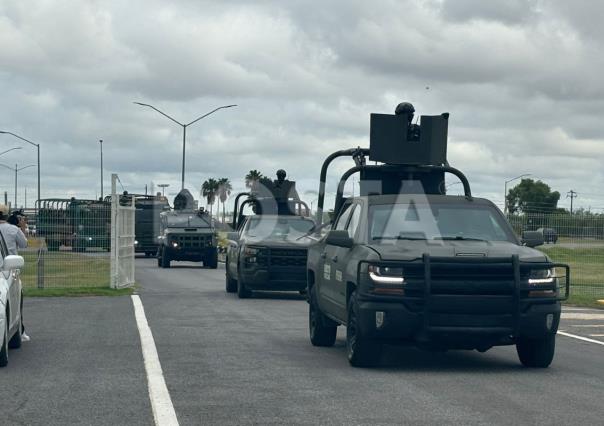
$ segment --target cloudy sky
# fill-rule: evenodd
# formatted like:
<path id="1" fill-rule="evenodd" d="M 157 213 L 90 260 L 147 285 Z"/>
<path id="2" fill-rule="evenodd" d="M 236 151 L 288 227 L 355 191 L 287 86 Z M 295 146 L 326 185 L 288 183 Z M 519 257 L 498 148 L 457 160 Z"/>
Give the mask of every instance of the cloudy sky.
<path id="1" fill-rule="evenodd" d="M 215 1 L 183 0 L 171 2 L 151 0 L 112 1 L 0 0 L 0 130 L 13 132 L 41 144 L 42 197 L 92 197 L 100 195 L 99 139 L 104 139 L 105 191 L 109 188 L 109 173 L 116 172 L 127 191 L 142 192 L 146 184 L 169 183 L 169 194 L 180 187 L 182 129 L 153 110 L 137 106 L 132 101 L 149 103 L 186 123 L 219 106 L 234 103 L 239 107 L 222 110 L 194 124 L 187 132 L 187 187 L 197 194 L 202 181 L 210 177 L 229 177 L 237 190 L 243 188 L 243 176 L 252 167 L 272 176 L 278 167 L 286 169 L 301 193 L 317 189 L 320 165 L 326 155 L 338 149 L 368 145 L 370 112 L 391 113 L 398 102 L 408 99 L 422 115 L 450 111 L 449 162 L 467 173 L 475 193 L 503 205 L 504 181 L 527 172 L 562 193 L 561 206 L 568 207 L 567 192 L 573 188 L 579 195 L 574 204 L 604 212 L 604 133 L 603 30 L 604 4 L 586 0 L 510 0 L 490 3 L 481 0 L 371 1 Z M 1 164 L 21 167 L 36 163 L 35 149 L 7 135 L 0 135 L 0 151 L 23 146 L 0 157 Z M 19 173 L 19 205 L 27 187 L 29 204 L 35 199 L 36 173 L 34 166 Z M 15 174 L 0 166 L 1 188 L 13 199 Z M 329 180 L 335 184 L 335 171 L 344 171 L 351 163 L 340 161 Z"/>

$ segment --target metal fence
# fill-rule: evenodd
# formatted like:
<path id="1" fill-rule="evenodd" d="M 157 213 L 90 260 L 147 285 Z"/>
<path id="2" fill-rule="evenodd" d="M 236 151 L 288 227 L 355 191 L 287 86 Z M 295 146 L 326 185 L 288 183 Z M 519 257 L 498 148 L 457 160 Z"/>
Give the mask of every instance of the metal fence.
<path id="1" fill-rule="evenodd" d="M 522 231 L 528 230 L 532 231 L 542 229 L 546 240 L 545 244 L 538 248 L 545 253 L 555 261 L 569 264 L 571 268 L 571 295 L 575 298 L 604 298 L 604 215 L 580 214 L 524 214 L 522 215 L 509 215 L 508 217 L 517 234 L 521 235 Z"/>
<path id="2" fill-rule="evenodd" d="M 21 274 L 23 285 L 27 288 L 51 289 L 58 288 L 122 287 L 134 284 L 134 210 L 125 206 L 119 206 L 112 212 L 112 202 L 108 200 L 87 200 L 71 198 L 73 199 L 45 199 L 36 204 L 36 210 L 27 212 L 29 225 L 28 248 L 19 252 L 25 259 L 25 266 Z M 117 200 L 117 195 L 111 197 Z M 114 262 L 116 267 L 112 268 Z"/>

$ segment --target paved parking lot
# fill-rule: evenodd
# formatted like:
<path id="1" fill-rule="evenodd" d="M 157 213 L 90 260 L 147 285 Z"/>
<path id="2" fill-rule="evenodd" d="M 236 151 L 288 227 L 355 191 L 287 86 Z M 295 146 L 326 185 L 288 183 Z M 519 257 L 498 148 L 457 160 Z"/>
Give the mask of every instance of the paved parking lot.
<path id="1" fill-rule="evenodd" d="M 153 259 L 138 259 L 137 280 L 142 286 L 140 296 L 158 353 L 171 404 L 181 425 L 206 424 L 554 424 L 600 424 L 604 413 L 604 345 L 559 335 L 556 360 L 548 370 L 530 370 L 520 367 L 513 347 L 496 348 L 486 353 L 468 352 L 427 353 L 410 348 L 390 347 L 379 369 L 353 369 L 346 362 L 343 329 L 333 349 L 311 347 L 307 333 L 307 303 L 297 295 L 264 293 L 245 301 L 224 292 L 224 270 L 203 270 L 192 264 L 177 264 L 169 270 L 158 269 Z M 130 297 L 109 298 L 27 299 L 27 321 L 32 340 L 17 351 L 12 351 L 9 367 L 0 371 L 1 424 L 154 424 L 140 342 Z M 566 308 L 561 331 L 603 343 L 604 311 Z"/>

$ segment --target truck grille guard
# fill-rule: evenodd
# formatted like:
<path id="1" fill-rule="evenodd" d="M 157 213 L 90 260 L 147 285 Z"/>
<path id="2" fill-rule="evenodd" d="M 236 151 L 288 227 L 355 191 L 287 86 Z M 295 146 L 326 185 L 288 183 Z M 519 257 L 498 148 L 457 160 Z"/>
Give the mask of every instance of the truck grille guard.
<path id="1" fill-rule="evenodd" d="M 511 273 L 508 281 L 502 279 L 500 287 L 505 288 L 508 283 L 509 292 L 504 294 L 499 293 L 495 295 L 486 293 L 461 293 L 455 296 L 462 297 L 467 295 L 468 299 L 475 297 L 511 297 L 513 302 L 512 322 L 514 335 L 518 333 L 522 308 L 530 304 L 542 304 L 563 301 L 568 299 L 570 292 L 570 267 L 566 264 L 551 262 L 521 262 L 518 255 L 507 257 L 488 258 L 472 257 L 435 257 L 425 253 L 421 258 L 413 261 L 373 261 L 363 260 L 358 263 L 357 272 L 357 283 L 361 282 L 363 266 L 366 272 L 368 265 L 403 268 L 403 276 L 406 267 L 413 269 L 416 273 L 413 277 L 414 284 L 412 294 L 408 295 L 406 290 L 408 283 L 403 288 L 406 292 L 402 295 L 377 295 L 364 292 L 360 295 L 362 299 L 374 301 L 395 302 L 413 301 L 423 303 L 420 312 L 423 318 L 423 327 L 426 332 L 431 330 L 430 319 L 434 313 L 431 309 L 435 297 L 447 297 L 447 293 L 437 294 L 433 292 L 434 284 L 439 281 L 433 278 L 435 270 L 446 268 L 462 270 L 474 268 L 488 272 L 488 267 L 499 268 L 509 268 Z M 564 269 L 565 276 L 557 276 L 552 284 L 541 284 L 537 286 L 529 284 L 528 278 L 531 270 L 553 269 Z M 473 282 L 474 286 L 481 281 L 470 274 L 460 274 L 456 276 L 458 283 Z M 529 297 L 529 291 L 546 291 L 551 289 L 558 294 L 554 297 Z M 564 294 L 560 294 L 561 288 L 565 289 Z M 562 277 L 566 281 L 560 285 Z"/>

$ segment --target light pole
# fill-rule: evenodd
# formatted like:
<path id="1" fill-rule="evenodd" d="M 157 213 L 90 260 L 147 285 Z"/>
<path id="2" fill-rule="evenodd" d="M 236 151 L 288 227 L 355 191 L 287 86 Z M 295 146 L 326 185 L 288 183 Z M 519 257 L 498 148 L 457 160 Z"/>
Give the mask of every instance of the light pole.
<path id="1" fill-rule="evenodd" d="M 35 143 L 16 134 L 11 132 L 5 131 L 0 130 L 0 134 L 7 134 L 30 144 L 37 147 L 37 200 L 36 209 L 40 202 L 41 197 L 40 186 L 40 144 Z"/>
<path id="2" fill-rule="evenodd" d="M 17 164 L 16 163 L 14 168 L 13 168 L 4 164 L 0 163 L 0 166 L 2 166 L 12 171 L 14 171 L 15 175 L 15 183 L 14 202 L 14 206 L 15 210 L 18 207 L 17 202 L 17 197 L 18 191 L 17 193 L 18 177 L 18 172 L 27 168 L 36 166 L 35 165 L 35 164 L 28 165 L 20 168 L 19 169 Z"/>
<path id="3" fill-rule="evenodd" d="M 15 147 L 11 148 L 0 153 L 0 156 L 11 151 L 16 150 L 23 149 L 20 147 Z"/>
<path id="4" fill-rule="evenodd" d="M 103 199 L 104 193 L 103 195 L 104 190 L 103 183 L 103 140 L 101 139 L 99 140 L 100 148 L 100 176 L 101 180 L 100 185 L 100 190 L 101 194 L 100 198 L 101 202 Z"/>
<path id="5" fill-rule="evenodd" d="M 235 107 L 238 105 L 227 105 L 219 107 L 205 114 L 186 124 L 181 123 L 172 117 L 153 106 L 152 105 L 138 102 L 132 102 L 135 104 L 151 108 L 180 126 L 183 128 L 183 143 L 182 166 L 181 189 L 184 189 L 185 175 L 185 157 L 186 135 L 186 131 L 187 127 L 208 116 L 221 109 Z"/>
<path id="6" fill-rule="evenodd" d="M 165 188 L 171 186 L 168 184 L 158 184 L 157 186 L 161 188 L 162 188 L 162 197 L 166 196 L 165 195 L 164 193 Z"/>
<path id="7" fill-rule="evenodd" d="M 508 214 L 507 191 L 507 185 L 508 183 L 521 178 L 532 175 L 530 173 L 526 173 L 521 175 L 505 181 L 504 186 L 504 214 Z"/>

